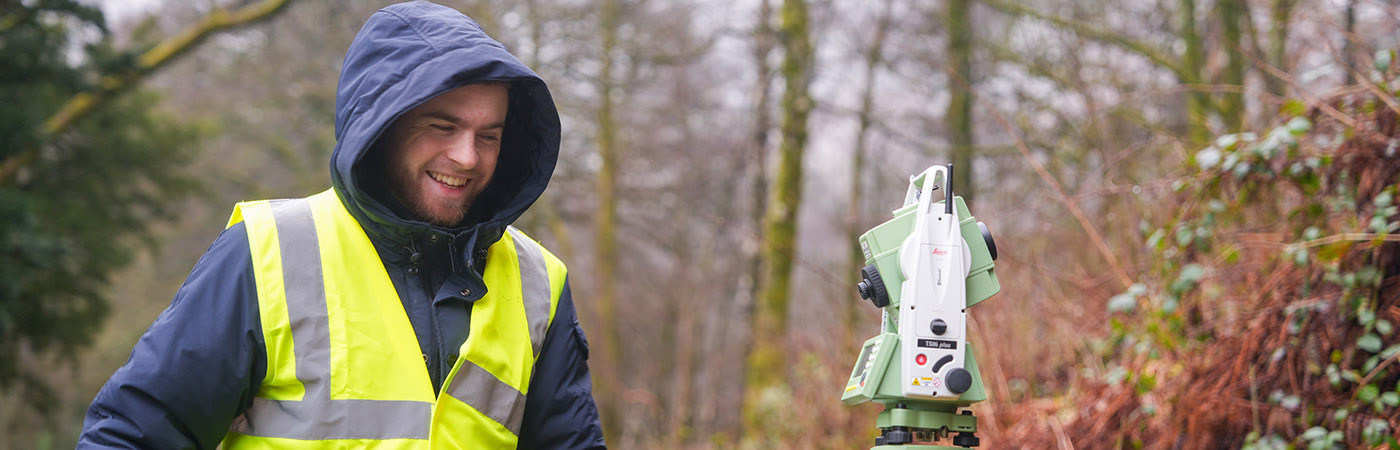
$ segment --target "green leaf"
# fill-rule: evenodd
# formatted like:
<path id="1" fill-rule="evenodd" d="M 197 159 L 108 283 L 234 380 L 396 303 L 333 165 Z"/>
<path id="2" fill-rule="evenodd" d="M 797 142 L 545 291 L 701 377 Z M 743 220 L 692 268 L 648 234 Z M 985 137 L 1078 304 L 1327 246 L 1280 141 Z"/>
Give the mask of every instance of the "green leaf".
<path id="1" fill-rule="evenodd" d="M 1160 228 L 1155 231 L 1147 238 L 1146 242 L 1147 248 L 1160 250 L 1166 234 L 1165 230 Z"/>
<path id="2" fill-rule="evenodd" d="M 1194 237 L 1194 233 L 1189 229 L 1185 227 L 1179 227 L 1176 232 L 1176 242 L 1178 247 L 1185 247 L 1190 244 Z"/>
<path id="3" fill-rule="evenodd" d="M 1380 352 L 1382 345 L 1382 341 L 1380 337 L 1371 333 L 1367 333 L 1361 337 L 1356 341 L 1357 347 L 1368 352 L 1375 354 Z"/>
<path id="4" fill-rule="evenodd" d="M 1354 246 L 1354 241 L 1342 241 L 1332 243 L 1318 247 L 1316 253 L 1319 260 L 1332 263 L 1339 262 L 1344 255 Z"/>
<path id="5" fill-rule="evenodd" d="M 1385 442 L 1386 438 L 1390 437 L 1389 426 L 1385 420 L 1379 419 L 1373 419 L 1362 429 L 1362 436 L 1365 441 L 1372 445 L 1378 445 Z"/>
<path id="6" fill-rule="evenodd" d="M 1298 116 L 1300 117 L 1295 117 L 1289 121 L 1286 126 L 1292 135 L 1299 136 L 1306 133 L 1311 129 L 1312 125 L 1311 121 L 1304 117 Z"/>
<path id="7" fill-rule="evenodd" d="M 1201 279 L 1204 274 L 1204 269 L 1201 265 L 1192 263 L 1183 267 L 1179 276 L 1179 280 L 1193 283 Z"/>
<path id="8" fill-rule="evenodd" d="M 1201 169 L 1208 170 L 1214 168 L 1220 163 L 1222 156 L 1221 151 L 1215 147 L 1211 146 L 1197 152 L 1195 159 L 1196 163 Z"/>
<path id="9" fill-rule="evenodd" d="M 1357 322 L 1364 327 L 1369 326 L 1376 320 L 1376 313 L 1363 305 L 1357 309 Z"/>
<path id="10" fill-rule="evenodd" d="M 1306 249 L 1301 248 L 1293 251 L 1293 258 L 1295 265 L 1301 266 L 1305 266 L 1309 261 L 1310 252 Z"/>
<path id="11" fill-rule="evenodd" d="M 1238 248 L 1232 246 L 1222 250 L 1222 255 L 1226 264 L 1233 264 L 1238 262 L 1240 256 L 1240 252 Z"/>
<path id="12" fill-rule="evenodd" d="M 1137 297 L 1127 293 L 1123 293 L 1111 297 L 1107 303 L 1107 309 L 1109 313 L 1124 312 L 1130 312 L 1137 306 Z"/>
<path id="13" fill-rule="evenodd" d="M 1385 404 L 1392 407 L 1400 406 L 1400 394 L 1393 391 L 1386 392 L 1381 395 L 1381 401 Z"/>
<path id="14" fill-rule="evenodd" d="M 1246 175 L 1248 175 L 1252 167 L 1251 163 L 1245 162 L 1241 162 L 1234 166 L 1232 173 L 1237 179 L 1242 178 Z"/>
<path id="15" fill-rule="evenodd" d="M 1364 403 L 1372 403 L 1379 395 L 1379 388 L 1373 384 L 1367 384 L 1369 385 L 1362 386 L 1357 395 L 1358 400 Z"/>
<path id="16" fill-rule="evenodd" d="M 1287 116 L 1299 116 L 1304 115 L 1307 111 L 1307 107 L 1305 103 L 1297 99 L 1288 99 L 1280 109 L 1280 114 Z"/>
<path id="17" fill-rule="evenodd" d="M 1225 150 L 1229 150 L 1240 141 L 1240 135 L 1236 134 L 1225 134 L 1217 137 L 1213 146 Z"/>
<path id="18" fill-rule="evenodd" d="M 1151 375 L 1140 375 L 1135 385 L 1135 391 L 1140 395 L 1142 395 L 1150 392 L 1156 387 L 1156 377 Z"/>
<path id="19" fill-rule="evenodd" d="M 1392 61 L 1392 54 L 1390 50 L 1380 50 L 1376 52 L 1374 60 L 1374 65 L 1377 71 L 1383 73 L 1387 72 Z"/>

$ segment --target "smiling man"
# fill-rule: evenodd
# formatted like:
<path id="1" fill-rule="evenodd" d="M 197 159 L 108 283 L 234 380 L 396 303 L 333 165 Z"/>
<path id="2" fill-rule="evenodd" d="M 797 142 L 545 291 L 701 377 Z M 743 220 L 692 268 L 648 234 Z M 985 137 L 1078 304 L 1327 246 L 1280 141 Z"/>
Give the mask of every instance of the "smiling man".
<path id="1" fill-rule="evenodd" d="M 563 263 L 511 224 L 544 192 L 558 156 L 560 121 L 545 83 L 468 18 L 449 8 L 418 2 L 390 6 L 373 15 L 353 41 L 344 61 L 337 97 L 336 144 L 331 163 L 331 189 L 306 198 L 245 202 L 236 205 L 228 225 L 197 264 L 172 302 L 138 342 L 128 362 L 109 379 L 87 413 L 79 448 L 427 448 L 597 449 L 604 446 L 587 365 L 588 345 L 578 324 Z"/>
<path id="2" fill-rule="evenodd" d="M 410 213 L 434 225 L 450 227 L 461 223 L 470 205 L 490 182 L 499 154 L 508 106 L 508 84 L 493 82 L 466 85 L 444 93 L 407 112 L 388 129 L 382 148 L 374 155 L 382 161 L 389 189 L 395 200 L 404 205 Z"/>

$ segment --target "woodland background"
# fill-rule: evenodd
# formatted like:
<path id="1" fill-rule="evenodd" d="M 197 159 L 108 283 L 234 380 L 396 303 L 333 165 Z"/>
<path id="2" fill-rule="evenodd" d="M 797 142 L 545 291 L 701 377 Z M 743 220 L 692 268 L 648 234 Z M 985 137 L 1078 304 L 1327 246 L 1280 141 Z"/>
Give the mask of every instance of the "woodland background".
<path id="1" fill-rule="evenodd" d="M 596 390 L 611 448 L 869 448 L 878 406 L 844 407 L 838 397 L 862 341 L 878 332 L 879 311 L 856 296 L 857 234 L 887 219 L 902 199 L 908 176 L 932 164 L 956 163 L 960 193 L 996 236 L 1001 293 L 969 311 L 990 400 L 975 406 L 984 448 L 1274 448 L 1395 447 L 1400 423 L 1400 235 L 1400 106 L 1396 48 L 1400 46 L 1400 7 L 1392 0 L 741 0 L 466 0 L 445 2 L 470 15 L 549 82 L 563 117 L 564 149 L 549 191 L 518 224 L 568 262 L 582 321 L 591 341 Z M 3 0 L 0 4 L 0 389 L 0 448 L 72 448 L 88 403 L 172 296 L 238 200 L 304 196 L 327 186 L 335 85 L 342 55 L 361 24 L 383 2 L 300 0 L 107 1 Z"/>

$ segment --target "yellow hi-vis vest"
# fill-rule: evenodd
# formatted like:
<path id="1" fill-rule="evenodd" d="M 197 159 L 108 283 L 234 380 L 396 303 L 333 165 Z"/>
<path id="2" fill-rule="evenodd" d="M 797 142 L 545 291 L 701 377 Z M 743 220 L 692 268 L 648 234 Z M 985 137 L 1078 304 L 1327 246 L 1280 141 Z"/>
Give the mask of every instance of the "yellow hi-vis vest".
<path id="1" fill-rule="evenodd" d="M 372 243 L 332 190 L 302 199 L 245 202 L 237 204 L 228 225 L 245 222 L 253 262 L 263 336 L 266 344 L 267 372 L 250 408 L 235 420 L 222 443 L 224 449 L 261 448 L 294 449 L 325 448 L 402 449 L 444 448 L 515 449 L 533 369 L 562 291 L 566 269 L 558 259 L 514 227 L 489 248 L 483 279 L 490 290 L 472 305 L 469 334 L 439 396 L 435 394 L 413 330 L 394 287 Z"/>

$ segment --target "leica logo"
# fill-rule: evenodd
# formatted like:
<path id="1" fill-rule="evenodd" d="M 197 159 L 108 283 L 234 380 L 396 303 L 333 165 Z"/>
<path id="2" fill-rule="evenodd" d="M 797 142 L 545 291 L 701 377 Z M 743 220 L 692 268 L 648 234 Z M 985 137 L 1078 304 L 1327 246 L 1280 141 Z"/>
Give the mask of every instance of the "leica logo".
<path id="1" fill-rule="evenodd" d="M 943 249 L 939 248 L 935 248 L 931 251 L 934 256 L 942 256 L 947 255 L 947 251 Z"/>

